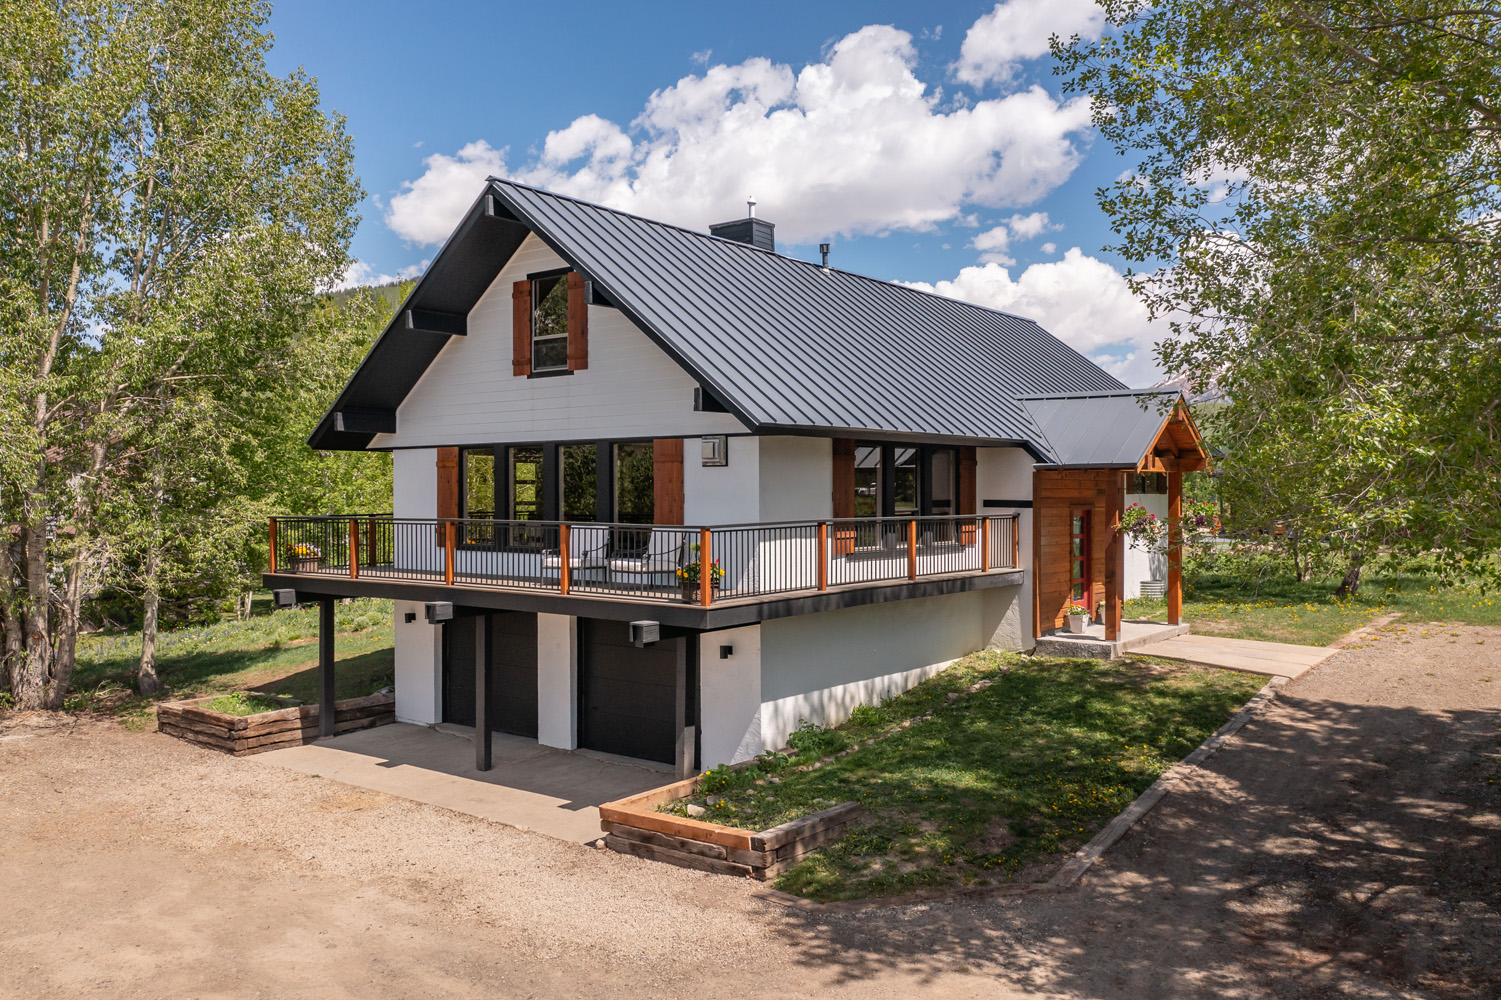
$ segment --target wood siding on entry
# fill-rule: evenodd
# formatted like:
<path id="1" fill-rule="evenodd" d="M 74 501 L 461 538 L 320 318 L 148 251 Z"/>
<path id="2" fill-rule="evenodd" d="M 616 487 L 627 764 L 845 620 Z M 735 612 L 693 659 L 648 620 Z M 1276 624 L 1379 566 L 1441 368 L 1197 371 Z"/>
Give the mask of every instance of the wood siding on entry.
<path id="1" fill-rule="evenodd" d="M 682 439 L 654 439 L 653 446 L 653 459 L 654 517 L 655 523 L 665 525 L 682 525 L 684 516 L 684 444 Z"/>
<path id="2" fill-rule="evenodd" d="M 1075 508 L 1086 507 L 1091 510 L 1091 542 L 1090 565 L 1092 584 L 1088 605 L 1092 611 L 1105 597 L 1104 581 L 1110 520 L 1107 499 L 1107 490 L 1123 490 L 1122 472 L 1118 470 L 1038 470 L 1035 475 L 1033 510 L 1038 528 L 1038 577 L 1034 584 L 1041 629 L 1061 628 L 1066 624 L 1065 610 L 1070 601 L 1070 514 Z"/>

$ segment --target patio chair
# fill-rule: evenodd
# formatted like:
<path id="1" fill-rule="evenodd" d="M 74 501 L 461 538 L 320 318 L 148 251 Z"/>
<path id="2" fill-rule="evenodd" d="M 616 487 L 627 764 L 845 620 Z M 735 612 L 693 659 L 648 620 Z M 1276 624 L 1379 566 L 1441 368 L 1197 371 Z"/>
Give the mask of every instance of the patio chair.
<path id="1" fill-rule="evenodd" d="M 602 569 L 606 562 L 606 553 L 609 540 L 609 529 L 601 527 L 589 527 L 571 526 L 569 544 L 570 556 L 568 562 L 571 576 L 581 570 Z M 543 573 L 554 573 L 561 575 L 562 561 L 561 554 L 556 551 L 550 551 L 542 556 Z"/>
<path id="2" fill-rule="evenodd" d="M 649 586 L 671 587 L 676 585 L 676 571 L 683 565 L 687 550 L 687 535 L 681 529 L 651 530 L 649 542 L 642 553 L 636 555 L 611 557 L 606 561 L 606 572 L 611 583 L 620 577 L 633 578 L 643 578 L 642 583 Z"/>

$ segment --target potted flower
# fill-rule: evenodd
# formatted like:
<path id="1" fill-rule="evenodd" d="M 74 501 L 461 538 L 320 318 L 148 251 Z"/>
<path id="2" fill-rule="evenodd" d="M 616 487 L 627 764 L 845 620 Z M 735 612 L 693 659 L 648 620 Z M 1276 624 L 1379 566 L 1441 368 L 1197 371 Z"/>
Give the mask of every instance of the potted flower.
<path id="1" fill-rule="evenodd" d="M 1066 610 L 1068 631 L 1073 634 L 1085 634 L 1090 617 L 1089 609 L 1081 604 L 1071 603 Z"/>
<path id="2" fill-rule="evenodd" d="M 290 548 L 290 555 L 291 571 L 295 573 L 314 572 L 318 570 L 321 551 L 318 547 L 306 542 L 293 544 Z"/>
<path id="3" fill-rule="evenodd" d="M 701 561 L 695 559 L 676 570 L 676 576 L 682 590 L 684 600 L 691 603 L 696 603 L 701 600 Z M 718 560 L 714 559 L 710 565 L 711 591 L 718 592 L 724 572 Z"/>

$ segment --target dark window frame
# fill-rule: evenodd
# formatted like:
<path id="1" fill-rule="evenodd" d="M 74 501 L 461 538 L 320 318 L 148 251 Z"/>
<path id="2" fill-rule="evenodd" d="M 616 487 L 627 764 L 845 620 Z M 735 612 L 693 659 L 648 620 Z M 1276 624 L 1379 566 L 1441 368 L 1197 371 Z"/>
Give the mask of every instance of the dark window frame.
<path id="1" fill-rule="evenodd" d="M 567 328 L 566 313 L 567 275 L 573 273 L 574 269 L 565 267 L 530 273 L 526 276 L 531 292 L 530 328 L 528 332 L 529 369 L 527 378 L 544 378 L 572 374 L 568 360 L 570 333 Z M 562 364 L 540 367 L 537 362 L 537 352 L 538 338 L 536 328 L 536 319 L 544 297 L 539 294 L 539 283 L 552 278 L 560 278 L 565 298 L 565 328 L 563 334 L 550 334 L 541 339 L 548 341 L 562 340 L 564 347 Z"/>

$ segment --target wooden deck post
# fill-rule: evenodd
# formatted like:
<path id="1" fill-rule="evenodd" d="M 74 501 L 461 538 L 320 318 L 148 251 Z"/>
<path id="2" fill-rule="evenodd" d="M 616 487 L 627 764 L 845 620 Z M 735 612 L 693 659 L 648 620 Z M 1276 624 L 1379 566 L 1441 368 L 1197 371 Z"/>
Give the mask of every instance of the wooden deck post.
<path id="1" fill-rule="evenodd" d="M 1121 523 L 1124 494 L 1123 475 L 1113 473 L 1106 487 L 1105 506 L 1106 535 L 1104 579 L 1105 601 L 1105 631 L 1107 642 L 1120 639 L 1122 608 L 1122 590 L 1124 547 Z"/>
<path id="2" fill-rule="evenodd" d="M 445 566 L 444 571 L 445 585 L 453 586 L 455 576 L 456 523 L 452 521 L 446 521 L 444 535 Z"/>
<path id="3" fill-rule="evenodd" d="M 358 579 L 359 565 L 359 534 L 358 519 L 350 518 L 348 526 L 349 574 L 352 579 Z"/>
<path id="4" fill-rule="evenodd" d="M 570 527 L 565 523 L 560 528 L 559 546 L 560 566 L 560 594 L 565 595 L 569 594 L 571 586 L 570 548 Z"/>
<path id="5" fill-rule="evenodd" d="M 492 680 L 490 667 L 491 659 L 489 644 L 492 639 L 491 616 L 483 615 L 470 620 L 476 631 L 475 694 L 475 738 L 476 770 L 489 771 L 492 763 L 492 725 L 489 712 Z"/>
<path id="6" fill-rule="evenodd" d="M 1168 566 L 1167 607 L 1168 624 L 1181 625 L 1182 613 L 1182 471 L 1170 470 L 1168 474 Z"/>
<path id="7" fill-rule="evenodd" d="M 829 526 L 827 521 L 819 521 L 817 529 L 817 582 L 819 591 L 826 591 L 828 586 L 828 556 Z"/>
<path id="8" fill-rule="evenodd" d="M 334 736 L 336 722 L 335 695 L 335 604 L 333 598 L 321 598 L 320 602 L 318 679 L 319 683 L 319 726 L 320 738 Z"/>
<path id="9" fill-rule="evenodd" d="M 274 516 L 269 519 L 269 572 L 273 574 L 277 573 L 277 520 Z"/>
<path id="10" fill-rule="evenodd" d="M 700 528 L 700 605 L 707 608 L 712 602 L 712 569 L 711 532 L 709 528 Z"/>
<path id="11" fill-rule="evenodd" d="M 917 539 L 917 522 L 914 518 L 908 521 L 908 580 L 917 580 L 917 557 L 916 553 Z"/>
<path id="12" fill-rule="evenodd" d="M 981 572 L 989 572 L 991 568 L 990 562 L 991 544 L 991 518 L 985 516 L 981 521 Z"/>
<path id="13" fill-rule="evenodd" d="M 1020 570 L 1020 513 L 1010 515 L 1012 539 L 1012 557 L 1011 568 Z"/>

